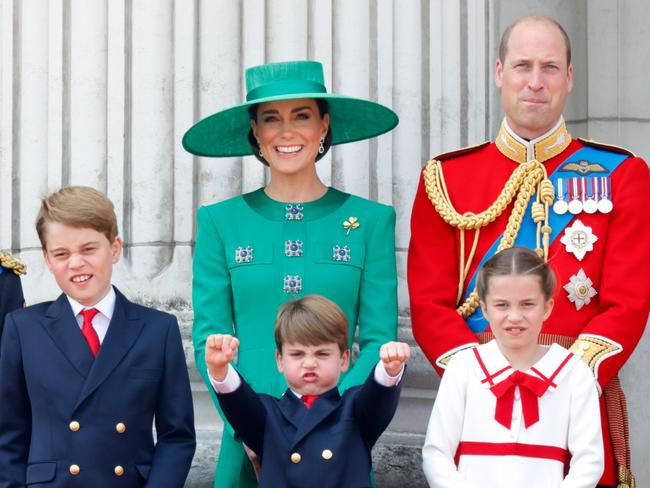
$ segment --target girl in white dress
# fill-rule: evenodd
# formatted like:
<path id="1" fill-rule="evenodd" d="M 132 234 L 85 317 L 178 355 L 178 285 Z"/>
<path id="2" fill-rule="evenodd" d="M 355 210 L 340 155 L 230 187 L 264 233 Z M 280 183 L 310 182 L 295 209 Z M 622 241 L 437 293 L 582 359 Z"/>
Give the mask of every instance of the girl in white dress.
<path id="1" fill-rule="evenodd" d="M 430 419 L 423 451 L 423 469 L 430 486 L 442 488 L 594 488 L 603 472 L 603 452 L 597 388 L 588 366 L 557 343 L 545 347 L 537 343 L 544 320 L 551 314 L 556 279 L 550 267 L 530 249 L 515 247 L 498 253 L 485 263 L 477 278 L 477 290 L 481 300 L 481 307 L 495 339 L 485 344 L 458 352 L 451 360 L 442 379 Z"/>

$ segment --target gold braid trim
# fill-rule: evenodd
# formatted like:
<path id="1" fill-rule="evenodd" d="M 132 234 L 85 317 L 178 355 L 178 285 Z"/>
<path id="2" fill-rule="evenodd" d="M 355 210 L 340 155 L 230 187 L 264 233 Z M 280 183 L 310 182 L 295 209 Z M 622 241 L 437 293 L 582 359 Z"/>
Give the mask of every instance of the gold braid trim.
<path id="1" fill-rule="evenodd" d="M 26 274 L 26 266 L 22 263 L 12 256 L 6 253 L 0 251 L 0 265 L 4 267 L 13 271 L 18 276 Z"/>
<path id="2" fill-rule="evenodd" d="M 548 256 L 549 236 L 552 230 L 548 224 L 548 210 L 554 199 L 554 189 L 552 183 L 548 180 L 545 168 L 538 160 L 532 160 L 521 164 L 514 170 L 494 203 L 480 213 L 467 212 L 462 215 L 456 211 L 448 194 L 440 161 L 432 159 L 427 164 L 423 174 L 427 194 L 435 209 L 446 223 L 460 230 L 461 238 L 461 253 L 459 267 L 458 302 L 460 302 L 466 276 L 473 258 L 477 243 L 479 230 L 496 220 L 506 209 L 514 199 L 514 206 L 509 218 L 502 238 L 496 252 L 512 247 L 517 236 L 528 204 L 533 195 L 538 194 L 532 211 L 534 223 L 537 223 L 538 243 L 536 251 L 547 260 Z M 465 319 L 472 314 L 479 305 L 479 297 L 474 289 L 465 301 L 457 308 L 457 312 Z M 474 243 L 466 264 L 464 254 L 464 231 L 476 230 Z M 542 237 L 540 244 L 540 232 Z"/>
<path id="3" fill-rule="evenodd" d="M 578 338 L 574 344 L 570 347 L 570 351 L 582 359 L 590 368 L 595 378 L 597 378 L 597 368 L 603 359 L 618 353 L 623 349 L 619 344 L 596 337 L 585 335 Z"/>

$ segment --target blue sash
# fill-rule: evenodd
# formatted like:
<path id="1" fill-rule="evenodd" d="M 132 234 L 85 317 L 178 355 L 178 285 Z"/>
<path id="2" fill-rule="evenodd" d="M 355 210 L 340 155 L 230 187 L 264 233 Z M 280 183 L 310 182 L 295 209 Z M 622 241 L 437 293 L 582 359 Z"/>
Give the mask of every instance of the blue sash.
<path id="1" fill-rule="evenodd" d="M 558 178 L 584 177 L 586 175 L 573 171 L 559 170 L 568 163 L 582 161 L 597 162 L 608 170 L 608 175 L 612 173 L 629 155 L 590 147 L 583 147 L 569 156 L 549 177 L 555 188 L 557 188 L 556 182 Z M 536 236 L 537 226 L 533 221 L 531 215 L 532 204 L 535 200 L 533 196 L 530 201 L 514 244 L 516 246 L 521 246 L 533 249 L 536 247 Z M 550 243 L 554 242 L 555 238 L 559 236 L 575 215 L 568 213 L 559 216 L 550 210 L 549 224 L 552 229 L 550 237 Z M 488 259 L 495 254 L 502 237 L 503 232 L 493 244 L 482 258 L 471 279 L 468 283 L 465 300 L 474 289 L 478 271 Z M 484 317 L 479 306 L 474 313 L 465 319 L 468 326 L 475 333 L 484 332 L 488 326 L 488 322 Z"/>

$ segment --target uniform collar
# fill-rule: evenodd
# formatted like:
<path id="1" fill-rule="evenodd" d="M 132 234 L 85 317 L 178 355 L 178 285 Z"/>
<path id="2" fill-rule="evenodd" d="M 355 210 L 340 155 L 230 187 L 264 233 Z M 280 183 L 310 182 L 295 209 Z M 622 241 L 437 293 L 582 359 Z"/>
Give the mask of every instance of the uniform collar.
<path id="1" fill-rule="evenodd" d="M 500 152 L 509 158 L 519 163 L 523 163 L 535 159 L 540 162 L 546 161 L 556 156 L 566 149 L 571 141 L 571 136 L 566 127 L 563 117 L 561 116 L 556 125 L 550 130 L 541 136 L 529 141 L 522 138 L 513 132 L 505 118 L 502 122 L 495 143 Z"/>

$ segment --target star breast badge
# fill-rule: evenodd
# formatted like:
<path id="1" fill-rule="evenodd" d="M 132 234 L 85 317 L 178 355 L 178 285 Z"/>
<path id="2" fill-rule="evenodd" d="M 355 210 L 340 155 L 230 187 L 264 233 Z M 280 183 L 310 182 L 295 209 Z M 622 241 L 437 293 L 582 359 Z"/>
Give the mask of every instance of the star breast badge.
<path id="1" fill-rule="evenodd" d="M 569 283 L 568 283 L 562 287 L 568 292 L 568 297 L 569 301 L 575 304 L 577 310 L 579 310 L 585 305 L 589 304 L 591 300 L 598 292 L 593 288 L 591 279 L 587 277 L 583 269 L 581 267 L 577 274 L 571 276 Z"/>
<path id="2" fill-rule="evenodd" d="M 593 234 L 591 227 L 584 225 L 579 219 L 575 219 L 573 225 L 565 229 L 564 234 L 560 240 L 565 247 L 567 252 L 573 253 L 579 261 L 582 261 L 587 252 L 592 251 L 594 243 L 598 240 L 598 237 Z"/>

